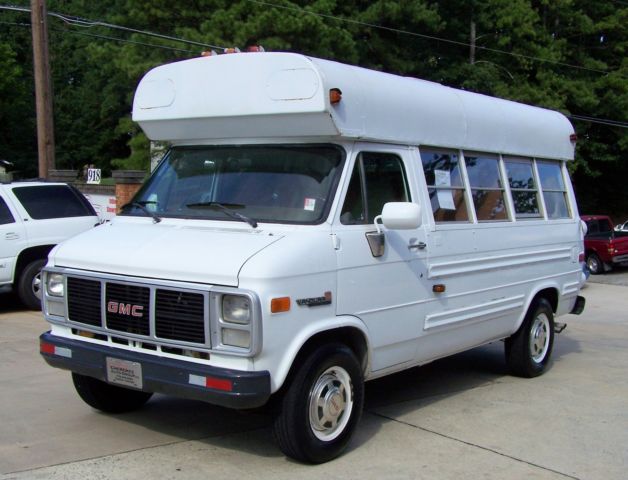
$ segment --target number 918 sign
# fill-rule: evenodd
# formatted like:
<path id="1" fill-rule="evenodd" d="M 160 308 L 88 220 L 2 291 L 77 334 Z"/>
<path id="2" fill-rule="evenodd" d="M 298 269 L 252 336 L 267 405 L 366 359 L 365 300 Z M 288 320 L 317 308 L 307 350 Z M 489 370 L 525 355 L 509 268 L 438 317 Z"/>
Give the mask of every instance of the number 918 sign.
<path id="1" fill-rule="evenodd" d="M 90 184 L 100 184 L 101 182 L 101 169 L 88 169 L 87 174 L 87 183 Z"/>

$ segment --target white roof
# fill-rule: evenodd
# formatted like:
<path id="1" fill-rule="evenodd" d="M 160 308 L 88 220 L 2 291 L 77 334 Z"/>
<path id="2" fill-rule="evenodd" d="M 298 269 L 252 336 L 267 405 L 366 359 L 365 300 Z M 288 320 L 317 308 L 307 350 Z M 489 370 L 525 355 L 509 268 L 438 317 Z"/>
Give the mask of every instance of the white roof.
<path id="1" fill-rule="evenodd" d="M 199 58 L 160 66 L 148 72 L 138 85 L 133 106 L 133 119 L 139 123 L 150 139 L 189 142 L 244 138 L 338 137 L 414 145 L 429 145 L 543 158 L 574 159 L 574 146 L 570 139 L 573 128 L 565 116 L 557 112 L 447 87 L 431 82 L 398 76 L 290 53 L 242 53 Z M 329 101 L 330 88 L 339 88 L 342 92 L 342 101 L 334 106 Z"/>

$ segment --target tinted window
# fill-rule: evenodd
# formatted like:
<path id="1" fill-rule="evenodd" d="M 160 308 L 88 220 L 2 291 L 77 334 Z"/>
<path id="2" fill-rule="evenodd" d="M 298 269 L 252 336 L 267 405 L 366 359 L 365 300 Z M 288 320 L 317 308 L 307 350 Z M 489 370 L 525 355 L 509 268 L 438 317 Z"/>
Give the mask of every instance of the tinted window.
<path id="1" fill-rule="evenodd" d="M 432 150 L 422 148 L 420 153 L 434 217 L 436 222 L 465 221 L 469 220 L 459 162 L 459 155 L 454 152 Z"/>
<path id="2" fill-rule="evenodd" d="M 33 186 L 17 187 L 13 188 L 13 192 L 26 210 L 30 217 L 34 219 L 46 219 L 70 217 L 89 216 L 95 215 L 94 210 L 84 197 L 77 191 L 65 185 L 44 185 L 40 186 Z"/>
<path id="3" fill-rule="evenodd" d="M 540 213 L 537 188 L 533 173 L 533 169 L 531 160 L 523 159 L 506 159 L 505 165 L 514 205 L 516 218 L 539 217 Z"/>
<path id="4" fill-rule="evenodd" d="M 465 153 L 465 163 L 470 184 L 475 211 L 478 221 L 508 220 L 508 215 L 504 199 L 503 185 L 499 169 L 499 162 L 498 158 L 483 154 L 473 154 Z"/>
<path id="5" fill-rule="evenodd" d="M 560 164 L 553 162 L 537 162 L 537 166 L 547 212 L 548 218 L 552 219 L 561 218 L 569 218 L 569 211 L 567 203 L 566 191 Z"/>
<path id="6" fill-rule="evenodd" d="M 14 223 L 14 219 L 7 205 L 2 197 L 0 197 L 0 225 L 5 224 Z"/>
<path id="7" fill-rule="evenodd" d="M 410 197 L 402 161 L 397 155 L 384 153 L 362 152 L 358 157 L 351 179 L 341 214 L 341 224 L 357 224 L 372 223 L 377 215 L 381 214 L 384 204 L 388 202 L 403 202 L 410 201 Z M 361 177 L 363 178 L 366 191 L 362 188 Z"/>

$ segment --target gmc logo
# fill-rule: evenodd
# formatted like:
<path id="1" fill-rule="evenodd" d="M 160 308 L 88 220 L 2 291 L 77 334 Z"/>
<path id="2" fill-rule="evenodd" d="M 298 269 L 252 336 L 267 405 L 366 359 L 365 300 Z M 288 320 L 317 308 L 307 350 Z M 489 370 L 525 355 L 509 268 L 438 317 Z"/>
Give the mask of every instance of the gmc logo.
<path id="1" fill-rule="evenodd" d="M 110 313 L 129 316 L 138 317 L 140 318 L 143 317 L 143 312 L 144 306 L 140 305 L 127 304 L 113 301 L 109 301 L 107 304 L 107 311 Z"/>

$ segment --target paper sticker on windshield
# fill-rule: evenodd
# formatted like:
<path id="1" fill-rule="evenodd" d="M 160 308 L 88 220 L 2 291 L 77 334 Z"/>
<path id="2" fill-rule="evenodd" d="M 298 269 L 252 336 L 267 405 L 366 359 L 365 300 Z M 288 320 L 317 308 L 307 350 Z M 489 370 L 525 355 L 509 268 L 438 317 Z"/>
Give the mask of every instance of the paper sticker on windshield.
<path id="1" fill-rule="evenodd" d="M 304 210 L 310 211 L 314 211 L 315 210 L 316 200 L 317 199 L 311 198 L 305 198 L 304 205 Z"/>

